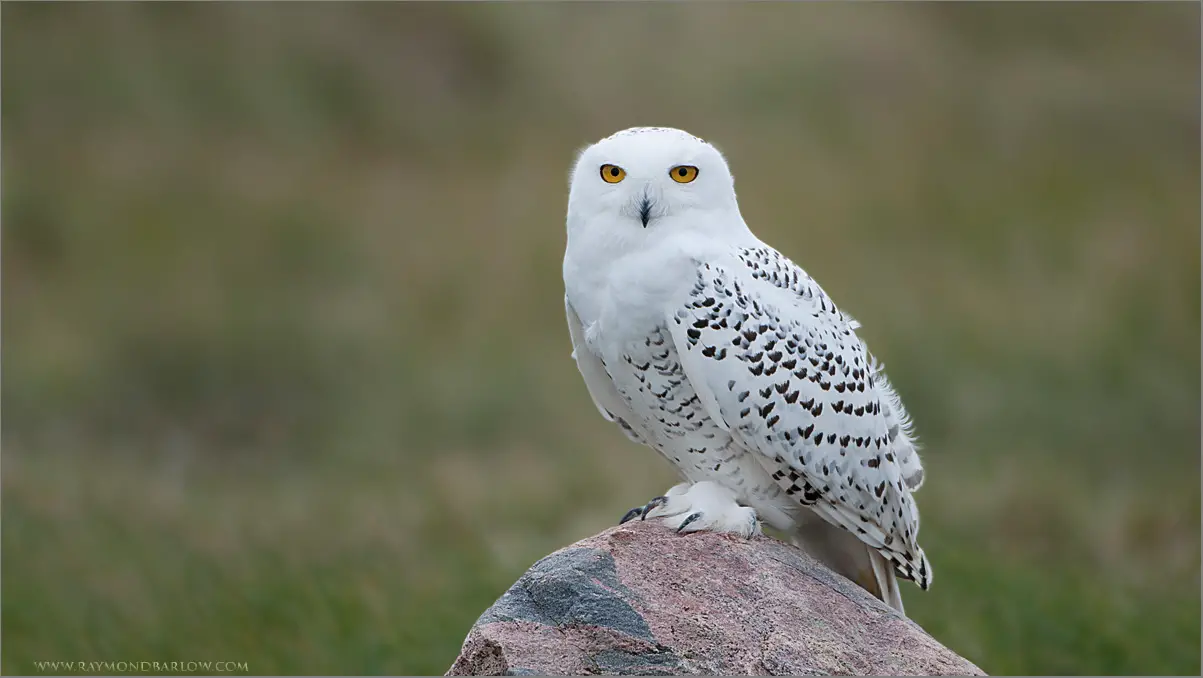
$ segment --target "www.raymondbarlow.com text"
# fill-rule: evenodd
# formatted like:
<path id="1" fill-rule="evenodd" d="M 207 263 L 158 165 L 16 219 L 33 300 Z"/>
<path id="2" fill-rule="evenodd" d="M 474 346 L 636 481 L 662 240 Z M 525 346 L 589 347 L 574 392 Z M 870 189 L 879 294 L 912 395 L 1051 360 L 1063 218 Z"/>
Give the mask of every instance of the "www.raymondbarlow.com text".
<path id="1" fill-rule="evenodd" d="M 224 673 L 249 672 L 248 662 L 231 661 L 93 661 L 35 661 L 34 665 L 39 672 L 49 673 L 60 672 L 82 672 L 91 674 L 106 673 Z"/>

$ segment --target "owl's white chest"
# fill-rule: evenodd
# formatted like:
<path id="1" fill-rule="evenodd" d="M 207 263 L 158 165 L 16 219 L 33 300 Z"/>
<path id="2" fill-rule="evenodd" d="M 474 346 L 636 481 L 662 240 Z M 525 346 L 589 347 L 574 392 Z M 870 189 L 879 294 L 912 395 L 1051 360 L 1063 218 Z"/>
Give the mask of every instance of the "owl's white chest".
<path id="1" fill-rule="evenodd" d="M 603 329 L 598 341 L 603 350 L 601 357 L 615 388 L 650 436 L 648 444 L 662 454 L 690 482 L 715 481 L 733 491 L 741 501 L 756 508 L 762 518 L 780 529 L 788 529 L 798 506 L 786 496 L 753 452 L 748 451 L 710 417 L 681 365 L 676 348 L 666 326 L 659 324 L 639 339 L 609 338 Z"/>
<path id="2" fill-rule="evenodd" d="M 615 266 L 605 278 L 595 279 L 591 285 L 567 285 L 570 304 L 580 313 L 587 349 L 599 358 L 615 389 L 649 436 L 647 443 L 662 454 L 689 482 L 712 480 L 726 486 L 777 527 L 784 529 L 794 507 L 759 461 L 709 416 L 684 370 L 667 325 L 674 299 L 684 299 L 684 291 L 696 278 L 696 264 L 690 260 L 678 265 L 636 257 Z"/>

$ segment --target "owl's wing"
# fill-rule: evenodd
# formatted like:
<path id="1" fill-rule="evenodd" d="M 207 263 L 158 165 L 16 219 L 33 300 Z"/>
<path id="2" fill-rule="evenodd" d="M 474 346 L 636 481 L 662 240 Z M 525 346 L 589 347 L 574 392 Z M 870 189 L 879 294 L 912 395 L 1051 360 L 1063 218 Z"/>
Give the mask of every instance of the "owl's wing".
<path id="1" fill-rule="evenodd" d="M 923 479 L 918 457 L 907 433 L 906 414 L 867 349 L 854 332 L 859 324 L 839 311 L 813 280 L 784 256 L 766 247 L 733 251 L 730 256 L 698 264 L 694 286 L 667 310 L 667 320 L 684 371 L 710 416 L 727 428 L 742 446 L 755 453 L 786 493 L 831 523 L 847 530 L 895 564 L 898 574 L 926 588 L 931 580 L 931 568 L 918 542 L 919 514 L 910 492 Z"/>
<path id="2" fill-rule="evenodd" d="M 601 360 L 589 350 L 585 343 L 585 332 L 579 317 L 566 296 L 565 303 L 568 326 L 573 347 L 572 355 L 583 378 L 594 404 L 605 419 L 618 424 L 630 440 L 646 445 L 649 438 L 640 421 L 631 411 L 628 405 L 617 391 Z"/>

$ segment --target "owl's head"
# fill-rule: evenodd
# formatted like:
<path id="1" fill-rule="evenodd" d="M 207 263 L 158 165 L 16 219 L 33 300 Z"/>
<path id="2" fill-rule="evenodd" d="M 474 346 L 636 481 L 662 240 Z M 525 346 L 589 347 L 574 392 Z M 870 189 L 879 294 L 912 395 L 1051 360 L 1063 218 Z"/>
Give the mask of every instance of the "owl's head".
<path id="1" fill-rule="evenodd" d="M 620 131 L 590 146 L 580 153 L 572 173 L 568 209 L 568 226 L 571 239 L 573 230 L 602 228 L 611 231 L 610 236 L 621 240 L 636 239 L 657 229 L 689 229 L 712 230 L 720 223 L 740 223 L 732 176 L 723 157 L 714 146 L 683 131 L 671 128 L 639 127 Z"/>

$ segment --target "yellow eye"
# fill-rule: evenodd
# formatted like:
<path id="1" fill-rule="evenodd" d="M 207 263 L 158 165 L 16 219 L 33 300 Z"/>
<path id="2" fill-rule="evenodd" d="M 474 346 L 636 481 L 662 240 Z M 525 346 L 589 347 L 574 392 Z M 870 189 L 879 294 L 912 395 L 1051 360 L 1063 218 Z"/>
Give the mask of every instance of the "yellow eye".
<path id="1" fill-rule="evenodd" d="M 620 182 L 625 178 L 626 174 L 625 170 L 617 166 L 609 164 L 603 164 L 600 169 L 600 173 L 603 180 L 608 183 L 615 184 Z"/>
<path id="2" fill-rule="evenodd" d="M 694 166 L 682 165 L 674 167 L 670 171 L 670 175 L 675 182 L 684 184 L 694 181 L 698 175 L 698 168 Z"/>

